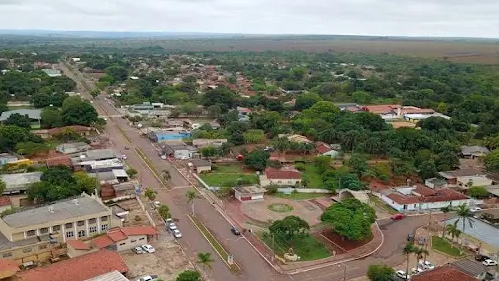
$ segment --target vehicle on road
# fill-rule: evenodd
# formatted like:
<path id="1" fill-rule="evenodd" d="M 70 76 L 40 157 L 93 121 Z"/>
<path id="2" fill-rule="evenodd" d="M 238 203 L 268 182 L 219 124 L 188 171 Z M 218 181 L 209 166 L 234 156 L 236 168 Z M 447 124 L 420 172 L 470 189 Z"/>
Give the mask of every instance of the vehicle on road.
<path id="1" fill-rule="evenodd" d="M 172 230 L 176 230 L 177 229 L 177 225 L 176 227 L 175 223 L 169 223 L 168 226 L 169 229 Z"/>
<path id="2" fill-rule="evenodd" d="M 182 233 L 179 231 L 181 230 L 175 229 L 173 232 L 174 237 L 176 238 L 180 238 L 182 237 Z"/>
<path id="3" fill-rule="evenodd" d="M 396 276 L 402 279 L 402 280 L 410 280 L 410 275 L 407 275 L 407 279 L 406 278 L 406 272 L 402 270 L 398 270 L 397 272 L 396 270 Z"/>
<path id="4" fill-rule="evenodd" d="M 137 254 L 141 254 L 145 253 L 143 249 L 141 248 L 143 247 L 138 246 L 134 248 L 133 247 L 133 252 L 135 252 Z"/>
<path id="5" fill-rule="evenodd" d="M 400 220 L 404 218 L 404 215 L 399 213 L 400 214 L 396 214 L 392 216 L 391 217 L 392 220 Z"/>
<path id="6" fill-rule="evenodd" d="M 486 266 L 496 266 L 498 264 L 497 261 L 491 260 L 492 259 L 487 259 L 483 261 L 482 264 Z"/>
<path id="7" fill-rule="evenodd" d="M 231 230 L 234 235 L 240 235 L 241 234 L 239 230 L 237 228 L 233 227 L 232 226 Z"/>
<path id="8" fill-rule="evenodd" d="M 162 204 L 158 201 L 154 201 L 154 203 L 153 203 L 156 208 L 159 208 L 161 205 Z"/>
<path id="9" fill-rule="evenodd" d="M 413 233 L 409 233 L 408 235 L 407 233 L 407 241 L 410 242 L 414 242 L 415 237 Z"/>
<path id="10" fill-rule="evenodd" d="M 421 268 L 419 267 L 416 268 L 412 268 L 411 270 L 411 274 L 412 274 L 416 275 L 421 273 L 425 271 Z"/>
<path id="11" fill-rule="evenodd" d="M 153 253 L 155 252 L 155 248 L 153 246 L 146 244 L 144 245 L 141 246 L 141 247 L 145 252 L 149 253 Z"/>
<path id="12" fill-rule="evenodd" d="M 123 161 L 124 160 L 128 159 L 127 158 L 127 157 L 124 153 L 122 156 Z"/>
<path id="13" fill-rule="evenodd" d="M 482 262 L 488 259 L 490 259 L 490 257 L 483 255 L 476 255 L 475 258 L 476 261 L 478 261 Z"/>
<path id="14" fill-rule="evenodd" d="M 158 279 L 158 276 L 156 275 L 145 275 L 147 276 L 143 276 L 136 280 L 139 281 L 152 281 Z"/>
<path id="15" fill-rule="evenodd" d="M 471 208 L 470 207 L 470 212 L 480 212 L 482 209 L 480 207 L 476 206 Z"/>
<path id="16" fill-rule="evenodd" d="M 430 263 L 432 262 L 426 261 L 420 261 L 419 263 L 419 267 L 420 267 L 425 270 L 433 270 L 435 268 L 434 264 Z"/>
<path id="17" fill-rule="evenodd" d="M 172 218 L 168 218 L 164 220 L 166 225 L 168 225 L 173 222 Z"/>

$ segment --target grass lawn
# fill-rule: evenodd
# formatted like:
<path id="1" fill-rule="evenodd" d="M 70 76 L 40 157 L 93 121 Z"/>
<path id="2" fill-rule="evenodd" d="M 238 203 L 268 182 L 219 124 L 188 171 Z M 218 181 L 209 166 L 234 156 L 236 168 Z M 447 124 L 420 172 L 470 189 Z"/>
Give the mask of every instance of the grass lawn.
<path id="1" fill-rule="evenodd" d="M 302 171 L 303 177 L 308 184 L 307 185 L 308 188 L 324 188 L 324 184 L 321 176 L 318 172 L 316 167 L 312 164 L 307 164 L 304 171 Z"/>
<path id="2" fill-rule="evenodd" d="M 446 239 L 442 239 L 441 237 L 436 236 L 432 236 L 432 248 L 436 250 L 444 253 L 454 257 L 459 257 L 463 256 L 460 251 L 458 247 L 453 247 L 451 243 Z"/>
<path id="3" fill-rule="evenodd" d="M 238 179 L 241 179 L 249 184 L 257 184 L 259 180 L 256 174 L 255 175 L 251 174 L 224 173 L 210 173 L 201 175 L 203 181 L 210 186 L 229 187 L 236 186 Z"/>
<path id="4" fill-rule="evenodd" d="M 215 165 L 213 171 L 217 173 L 243 173 L 243 170 L 241 166 L 236 164 L 232 165 Z"/>
<path id="5" fill-rule="evenodd" d="M 325 258 L 331 256 L 331 254 L 327 248 L 319 241 L 313 237 L 309 235 L 304 237 L 293 239 L 290 241 L 284 241 L 284 239 L 279 239 L 275 237 L 273 242 L 271 235 L 261 235 L 262 241 L 264 241 L 271 249 L 274 244 L 274 249 L 275 253 L 281 257 L 292 247 L 295 253 L 299 256 L 301 261 L 307 261 L 320 259 Z"/>
<path id="6" fill-rule="evenodd" d="M 376 205 L 381 207 L 389 213 L 392 214 L 396 214 L 400 213 L 398 211 L 394 209 L 390 206 L 377 197 L 373 195 L 369 194 L 369 199 L 376 204 Z"/>
<path id="7" fill-rule="evenodd" d="M 332 194 L 318 193 L 295 193 L 287 194 L 280 192 L 276 192 L 278 193 L 273 194 L 274 196 L 285 199 L 296 200 L 301 200 L 312 199 L 316 198 L 332 196 Z"/>

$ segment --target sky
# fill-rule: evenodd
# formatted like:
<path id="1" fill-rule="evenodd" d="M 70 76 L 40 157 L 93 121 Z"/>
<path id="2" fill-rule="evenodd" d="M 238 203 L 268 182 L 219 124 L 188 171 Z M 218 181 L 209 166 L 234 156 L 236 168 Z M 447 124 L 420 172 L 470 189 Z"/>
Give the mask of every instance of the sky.
<path id="1" fill-rule="evenodd" d="M 395 36 L 477 37 L 499 38 L 499 0 L 308 0 L 0 0 L 0 28 L 7 29 L 83 30 L 100 31 L 144 31 L 189 32 L 264 34 L 335 34 L 358 35 Z"/>

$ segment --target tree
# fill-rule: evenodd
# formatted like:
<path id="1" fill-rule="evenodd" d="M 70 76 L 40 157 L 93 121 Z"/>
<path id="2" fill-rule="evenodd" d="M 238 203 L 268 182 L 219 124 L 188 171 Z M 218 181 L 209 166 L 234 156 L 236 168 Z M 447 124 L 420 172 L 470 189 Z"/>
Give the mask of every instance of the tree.
<path id="1" fill-rule="evenodd" d="M 13 113 L 15 114 L 11 114 L 3 123 L 5 125 L 11 125 L 27 129 L 31 129 L 31 122 L 29 117 L 27 116 L 29 115 L 22 115 L 18 113 Z"/>
<path id="2" fill-rule="evenodd" d="M 182 272 L 181 272 L 175 280 L 176 281 L 202 281 L 201 275 L 198 271 L 186 270 Z"/>
<path id="3" fill-rule="evenodd" d="M 0 196 L 2 195 L 6 188 L 6 184 L 1 178 L 0 181 Z"/>
<path id="4" fill-rule="evenodd" d="M 205 146 L 207 147 L 203 147 L 200 149 L 201 155 L 207 159 L 211 157 L 213 157 L 217 155 L 217 149 L 213 146 Z"/>
<path id="5" fill-rule="evenodd" d="M 458 228 L 457 225 L 458 221 L 455 221 L 454 224 L 450 224 L 445 226 L 445 228 L 450 235 L 451 235 L 451 240 L 452 244 L 454 242 L 454 238 L 456 238 L 456 239 L 460 236 L 461 232 Z"/>
<path id="6" fill-rule="evenodd" d="M 152 201 L 156 198 L 156 194 L 155 191 L 149 188 L 146 188 L 144 194 L 150 201 Z"/>
<path id="7" fill-rule="evenodd" d="M 375 265 L 369 265 L 367 275 L 370 281 L 394 281 L 395 279 L 395 270 L 391 267 L 387 266 L 384 264 L 379 264 Z"/>
<path id="8" fill-rule="evenodd" d="M 217 118 L 221 116 L 222 110 L 220 106 L 218 105 L 212 105 L 207 108 L 208 116 L 212 118 Z"/>
<path id="9" fill-rule="evenodd" d="M 265 169 L 267 162 L 267 161 L 270 157 L 270 154 L 265 151 L 261 149 L 256 149 L 251 152 L 245 157 L 244 162 L 247 166 L 260 171 Z"/>
<path id="10" fill-rule="evenodd" d="M 301 237 L 307 233 L 310 228 L 309 224 L 304 220 L 296 216 L 288 216 L 283 219 L 274 221 L 269 228 L 270 233 L 277 235 L 282 238 L 289 240 L 291 240 L 297 237 Z"/>
<path id="11" fill-rule="evenodd" d="M 477 187 L 470 187 L 468 190 L 468 195 L 473 198 L 480 199 L 485 198 L 489 196 L 489 194 L 488 190 L 484 187 L 480 186 L 475 186 Z"/>
<path id="12" fill-rule="evenodd" d="M 421 247 L 414 246 L 413 251 L 413 252 L 416 257 L 416 267 L 420 266 L 419 265 L 419 262 L 423 257 L 424 254 L 424 259 L 426 262 L 426 257 L 429 253 L 429 251 Z"/>
<path id="13" fill-rule="evenodd" d="M 407 255 L 406 256 L 406 274 L 405 279 L 408 280 L 409 270 L 409 259 L 410 255 L 414 253 L 415 252 L 415 248 L 413 244 L 409 242 L 410 243 L 407 243 L 403 249 L 403 254 Z"/>
<path id="14" fill-rule="evenodd" d="M 374 209 L 354 198 L 348 198 L 332 205 L 325 210 L 321 216 L 321 221 L 325 222 L 333 226 L 335 232 L 350 240 L 361 240 L 370 236 L 371 232 L 370 228 L 371 224 L 375 222 L 375 213 Z"/>
<path id="15" fill-rule="evenodd" d="M 130 168 L 126 170 L 127 175 L 131 178 L 134 178 L 138 173 L 138 171 L 137 170 L 133 168 Z"/>
<path id="16" fill-rule="evenodd" d="M 499 171 L 499 149 L 496 149 L 492 151 L 484 157 L 484 162 L 487 169 L 487 170 L 492 171 Z"/>
<path id="17" fill-rule="evenodd" d="M 16 145 L 16 151 L 20 154 L 30 157 L 35 155 L 39 153 L 45 153 L 49 151 L 50 150 L 46 143 L 37 143 L 30 141 L 27 142 L 21 142 Z"/>
<path id="18" fill-rule="evenodd" d="M 94 107 L 89 103 L 80 99 L 79 97 L 69 97 L 63 102 L 62 109 L 62 119 L 65 125 L 78 125 L 89 126 L 94 123 L 99 121 L 98 115 Z"/>
<path id="19" fill-rule="evenodd" d="M 163 181 L 167 182 L 171 179 L 171 175 L 169 171 L 167 170 L 163 170 L 161 173 L 161 174 Z"/>
<path id="20" fill-rule="evenodd" d="M 83 172 L 77 172 L 73 174 L 73 175 L 76 185 L 81 192 L 84 192 L 88 194 L 92 194 L 95 190 L 99 184 L 98 179 L 90 176 L 87 173 Z"/>
<path id="21" fill-rule="evenodd" d="M 263 142 L 265 139 L 265 135 L 263 130 L 256 129 L 252 129 L 247 131 L 243 134 L 244 142 L 248 144 L 254 144 Z"/>
<path id="22" fill-rule="evenodd" d="M 418 167 L 419 169 L 418 174 L 423 180 L 434 177 L 436 174 L 438 172 L 434 162 L 432 161 L 423 161 Z"/>
<path id="23" fill-rule="evenodd" d="M 169 208 L 168 206 L 161 204 L 158 209 L 158 212 L 162 219 L 163 218 L 164 220 L 169 218 L 170 217 Z"/>
<path id="24" fill-rule="evenodd" d="M 49 107 L 42 109 L 41 118 L 41 124 L 42 128 L 46 128 L 48 129 L 52 128 L 61 127 L 64 125 L 63 123 L 61 111 L 56 108 Z"/>
<path id="25" fill-rule="evenodd" d="M 198 263 L 202 265 L 204 269 L 209 268 L 211 268 L 214 261 L 214 260 L 211 255 L 211 253 L 198 253 Z"/>
<path id="26" fill-rule="evenodd" d="M 331 169 L 331 165 L 332 159 L 330 156 L 323 155 L 315 158 L 314 163 L 315 167 L 317 167 L 319 173 L 321 174 L 325 173 L 328 169 Z"/>
<path id="27" fill-rule="evenodd" d="M 126 80 L 128 76 L 128 72 L 126 68 L 122 66 L 114 65 L 112 66 L 110 66 L 105 69 L 106 75 L 107 75 L 113 78 L 111 79 L 116 82 L 121 82 Z"/>
<path id="28" fill-rule="evenodd" d="M 196 198 L 199 198 L 195 190 L 193 189 L 188 189 L 186 193 L 187 202 L 188 204 L 191 203 L 192 209 L 192 215 L 196 214 L 195 213 L 194 210 L 194 202 Z"/>
<path id="29" fill-rule="evenodd" d="M 41 175 L 40 180 L 51 184 L 58 185 L 72 185 L 77 183 L 73 177 L 73 172 L 70 168 L 65 166 L 60 165 L 58 166 L 50 167 Z"/>
<path id="30" fill-rule="evenodd" d="M 462 222 L 462 232 L 465 233 L 466 224 L 467 222 L 472 229 L 473 225 L 473 214 L 467 206 L 466 204 L 461 204 L 456 210 L 456 215 L 459 217 L 457 221 L 455 222 L 459 221 Z M 464 239 L 462 239 L 461 243 L 461 247 L 463 245 L 464 241 Z"/>
<path id="31" fill-rule="evenodd" d="M 0 150 L 6 151 L 10 150 L 14 150 L 17 143 L 32 141 L 32 142 L 41 143 L 43 140 L 39 137 L 32 134 L 25 128 L 20 127 L 11 125 L 4 125 L 0 127 Z"/>

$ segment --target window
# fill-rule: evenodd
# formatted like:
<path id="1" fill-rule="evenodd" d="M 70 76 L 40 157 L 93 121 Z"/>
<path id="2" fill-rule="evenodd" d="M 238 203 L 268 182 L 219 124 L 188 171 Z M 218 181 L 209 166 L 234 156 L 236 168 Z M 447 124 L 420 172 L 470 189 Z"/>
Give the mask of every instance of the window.
<path id="1" fill-rule="evenodd" d="M 121 243 L 118 245 L 122 246 L 127 244 L 126 243 Z"/>
<path id="2" fill-rule="evenodd" d="M 54 231 L 60 231 L 61 227 L 60 225 L 54 225 L 56 226 L 52 226 L 52 231 L 56 232 Z"/>
<path id="3" fill-rule="evenodd" d="M 42 228 L 39 230 L 40 234 L 44 234 L 48 233 L 49 229 L 48 231 L 48 228 Z"/>
<path id="4" fill-rule="evenodd" d="M 85 222 L 83 221 L 78 221 L 77 224 L 77 226 L 84 226 L 85 224 Z"/>
<path id="5" fill-rule="evenodd" d="M 3 253 L 2 257 L 4 258 L 11 257 L 12 256 L 12 252 L 6 252 L 8 253 Z"/>
<path id="6" fill-rule="evenodd" d="M 86 236 L 85 230 L 82 230 L 78 231 L 78 237 L 82 237 Z"/>
<path id="7" fill-rule="evenodd" d="M 89 220 L 89 224 L 95 224 L 96 222 L 96 218 L 93 218 Z"/>
<path id="8" fill-rule="evenodd" d="M 36 233 L 36 231 L 34 230 L 30 230 L 26 232 L 26 234 L 29 238 L 29 236 L 34 236 Z"/>
<path id="9" fill-rule="evenodd" d="M 146 238 L 143 237 L 141 238 L 138 239 L 140 240 L 144 240 Z"/>
<path id="10" fill-rule="evenodd" d="M 103 231 L 108 229 L 108 225 L 106 224 L 102 225 L 101 226 L 101 230 Z"/>
<path id="11" fill-rule="evenodd" d="M 280 184 L 283 182 L 279 180 L 277 183 Z"/>
<path id="12" fill-rule="evenodd" d="M 108 217 L 107 216 L 103 216 L 102 218 L 101 216 L 101 221 L 103 222 L 108 220 Z"/>
<path id="13" fill-rule="evenodd" d="M 66 229 L 71 228 L 73 227 L 73 223 L 66 223 L 65 226 Z"/>
<path id="14" fill-rule="evenodd" d="M 92 233 L 96 233 L 97 231 L 97 227 L 95 226 L 93 226 L 89 228 L 89 232 Z"/>
<path id="15" fill-rule="evenodd" d="M 74 232 L 72 231 L 67 231 L 66 233 L 66 237 L 69 238 L 74 237 Z"/>
<path id="16" fill-rule="evenodd" d="M 42 250 L 48 248 L 48 245 L 40 245 L 39 248 L 39 250 Z"/>
<path id="17" fill-rule="evenodd" d="M 23 253 L 27 253 L 32 252 L 32 248 L 26 248 L 22 250 Z"/>

